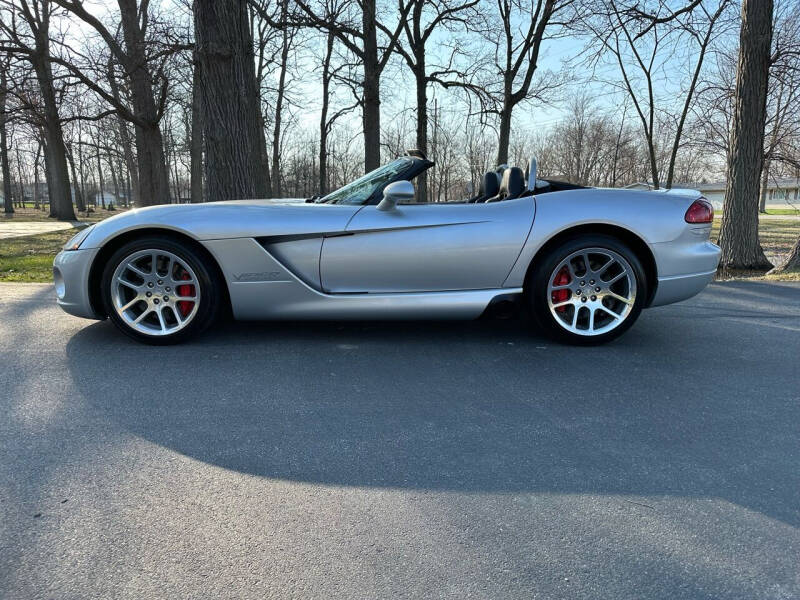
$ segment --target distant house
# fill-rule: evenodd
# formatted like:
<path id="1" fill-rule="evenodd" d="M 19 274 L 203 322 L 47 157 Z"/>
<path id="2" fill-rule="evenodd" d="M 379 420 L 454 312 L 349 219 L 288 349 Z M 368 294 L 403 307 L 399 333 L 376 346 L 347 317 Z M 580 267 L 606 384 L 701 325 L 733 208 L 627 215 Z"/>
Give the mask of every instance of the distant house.
<path id="1" fill-rule="evenodd" d="M 767 193 L 766 204 L 775 208 L 792 208 L 800 204 L 800 178 L 775 178 L 769 180 L 767 187 Z M 726 187 L 726 180 L 711 183 L 675 184 L 674 188 L 682 188 L 697 189 L 717 208 L 721 208 L 724 202 Z"/>
<path id="2" fill-rule="evenodd" d="M 766 204 L 774 208 L 797 208 L 800 203 L 800 178 L 776 178 L 770 180 L 767 187 L 767 193 Z M 709 183 L 677 183 L 673 185 L 673 189 L 691 189 L 700 191 L 717 209 L 721 208 L 724 202 L 726 187 L 726 180 Z M 625 189 L 652 190 L 653 186 L 648 182 L 637 182 L 626 186 Z"/>

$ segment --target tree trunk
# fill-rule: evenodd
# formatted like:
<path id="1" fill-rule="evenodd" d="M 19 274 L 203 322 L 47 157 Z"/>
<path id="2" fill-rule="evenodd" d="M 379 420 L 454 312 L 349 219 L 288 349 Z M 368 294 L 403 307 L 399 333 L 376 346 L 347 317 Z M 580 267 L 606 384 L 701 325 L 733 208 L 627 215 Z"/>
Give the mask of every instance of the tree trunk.
<path id="1" fill-rule="evenodd" d="M 53 83 L 53 78 L 49 55 L 48 29 L 46 25 L 36 31 L 36 54 L 32 60 L 43 102 L 47 184 L 50 203 L 50 215 L 60 220 L 76 220 L 71 197 L 69 177 L 63 135 Z"/>
<path id="2" fill-rule="evenodd" d="M 136 126 L 136 140 L 140 190 L 139 205 L 146 206 L 165 203 L 169 198 L 169 187 L 167 169 L 164 153 L 162 136 L 159 126 L 159 112 L 155 100 L 151 74 L 148 68 L 146 54 L 147 42 L 139 20 L 139 10 L 137 0 L 118 0 L 122 27 L 127 53 L 127 64 L 124 65 L 130 82 L 131 101 L 135 114 L 142 122 Z"/>
<path id="3" fill-rule="evenodd" d="M 416 139 L 417 149 L 427 156 L 428 149 L 427 138 L 427 127 L 428 123 L 427 108 L 427 83 L 424 47 L 422 52 L 417 52 L 415 59 L 415 74 L 417 109 L 417 122 Z M 416 179 L 417 187 L 416 193 L 417 193 L 416 201 L 420 203 L 428 203 L 427 184 L 427 171 L 423 171 Z"/>
<path id="4" fill-rule="evenodd" d="M 271 175 L 269 155 L 266 136 L 266 122 L 265 115 L 260 112 L 259 115 L 259 138 L 260 160 L 265 176 L 265 180 L 264 184 L 267 192 L 271 192 L 272 188 L 272 179 Z"/>
<path id="5" fill-rule="evenodd" d="M 774 271 L 778 272 L 795 271 L 800 271 L 800 236 L 795 243 L 787 261 Z"/>
<path id="6" fill-rule="evenodd" d="M 140 206 L 140 192 L 138 166 L 132 150 L 133 145 L 127 123 L 121 118 L 117 116 L 117 122 L 123 154 L 130 181 L 130 194 L 128 200 Z M 112 73 L 110 72 L 109 81 L 112 94 L 117 101 L 121 103 L 121 97 L 118 84 Z"/>
<path id="7" fill-rule="evenodd" d="M 107 157 L 108 159 L 111 175 L 115 201 L 118 203 L 120 196 L 120 190 L 119 183 L 114 162 L 113 158 L 109 153 Z M 109 208 L 112 206 L 114 201 L 111 201 Z"/>
<path id="8" fill-rule="evenodd" d="M 364 167 L 366 173 L 375 169 L 380 165 L 380 80 L 381 70 L 378 59 L 378 51 L 376 17 L 376 0 L 363 0 L 363 66 L 364 72 L 362 110 L 364 142 Z"/>
<path id="9" fill-rule="evenodd" d="M 4 203 L 4 213 L 9 214 L 14 213 L 11 179 L 8 152 L 7 129 L 6 125 L 7 121 L 6 107 L 7 103 L 7 78 L 5 69 L 5 65 L 0 65 L 0 166 L 2 170 Z"/>
<path id="10" fill-rule="evenodd" d="M 78 186 L 78 179 L 74 156 L 74 150 L 67 153 L 68 164 L 70 168 L 73 188 L 75 192 L 75 201 L 78 212 L 86 212 L 86 207 L 82 193 L 82 191 Z"/>
<path id="11" fill-rule="evenodd" d="M 285 84 L 288 65 L 288 55 L 290 47 L 290 36 L 287 28 L 284 28 L 280 67 L 276 99 L 274 124 L 272 142 L 272 196 L 276 198 L 280 198 L 282 193 L 281 186 L 281 167 L 280 163 L 281 145 L 281 132 L 282 113 L 285 91 Z"/>
<path id="12" fill-rule="evenodd" d="M 104 191 L 104 180 L 101 162 L 100 150 L 98 145 L 97 152 L 97 168 L 99 184 L 99 191 L 101 203 L 101 206 L 104 210 L 106 207 Z"/>
<path id="13" fill-rule="evenodd" d="M 771 166 L 771 162 L 770 159 L 766 159 L 762 170 L 760 190 L 759 213 L 766 213 L 766 204 L 769 180 L 769 174 Z"/>
<path id="14" fill-rule="evenodd" d="M 203 136 L 202 113 L 202 82 L 197 57 L 195 57 L 194 64 L 192 97 L 191 118 L 190 163 L 190 203 L 203 203 Z"/>
<path id="15" fill-rule="evenodd" d="M 510 138 L 511 119 L 512 107 L 504 101 L 503 108 L 500 113 L 499 139 L 498 146 L 497 165 L 506 164 L 508 163 L 508 157 Z"/>
<path id="16" fill-rule="evenodd" d="M 762 169 L 764 154 L 764 136 L 768 75 L 770 60 L 773 7 L 773 0 L 743 0 L 742 19 L 731 143 L 728 159 L 728 174 L 720 240 L 722 251 L 720 269 L 724 272 L 735 270 L 766 270 L 772 266 L 765 256 L 758 239 L 759 180 Z"/>
<path id="17" fill-rule="evenodd" d="M 195 0 L 194 11 L 197 52 L 201 71 L 203 95 L 203 124 L 206 147 L 206 181 L 208 188 L 208 199 L 212 201 L 244 198 L 265 197 L 266 191 L 264 171 L 261 165 L 261 153 L 259 129 L 261 125 L 259 96 L 255 78 L 254 56 L 248 20 L 247 2 L 243 0 Z"/>
<path id="18" fill-rule="evenodd" d="M 322 87 L 322 103 L 319 127 L 320 127 L 319 150 L 319 171 L 318 194 L 324 197 L 328 192 L 328 185 L 327 162 L 328 153 L 327 148 L 329 127 L 328 120 L 328 113 L 330 98 L 330 85 L 331 77 L 330 66 L 334 45 L 335 38 L 333 32 L 328 32 L 326 40 L 326 50 L 323 62 Z"/>

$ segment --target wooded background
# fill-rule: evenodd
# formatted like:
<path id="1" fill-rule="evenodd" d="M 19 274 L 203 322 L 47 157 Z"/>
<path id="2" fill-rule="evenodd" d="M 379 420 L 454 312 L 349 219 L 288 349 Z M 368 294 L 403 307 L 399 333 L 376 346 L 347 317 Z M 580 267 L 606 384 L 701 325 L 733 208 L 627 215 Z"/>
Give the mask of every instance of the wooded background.
<path id="1" fill-rule="evenodd" d="M 437 165 L 417 180 L 417 201 L 448 202 L 471 196 L 483 174 L 502 162 L 521 165 L 536 155 L 542 175 L 587 185 L 620 186 L 643 181 L 657 188 L 728 178 L 721 242 L 724 269 L 770 269 L 758 242 L 758 215 L 769 178 L 800 176 L 800 0 L 661 0 L 105 0 L 0 0 L 0 157 L 6 213 L 27 198 L 62 220 L 108 201 L 134 206 L 253 197 L 308 197 L 329 192 L 411 147 L 424 151 Z M 785 267 L 800 269 L 800 242 Z"/>

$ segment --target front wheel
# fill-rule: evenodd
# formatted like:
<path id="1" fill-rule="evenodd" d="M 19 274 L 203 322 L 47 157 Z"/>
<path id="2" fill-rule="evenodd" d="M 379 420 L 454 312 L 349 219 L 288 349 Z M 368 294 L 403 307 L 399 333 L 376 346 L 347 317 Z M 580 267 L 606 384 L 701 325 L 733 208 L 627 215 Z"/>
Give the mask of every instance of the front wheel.
<path id="1" fill-rule="evenodd" d="M 537 263 L 529 278 L 527 292 L 534 320 L 548 336 L 560 342 L 583 345 L 601 344 L 616 338 L 629 328 L 638 317 L 645 302 L 647 281 L 641 263 L 633 251 L 615 237 L 597 234 L 572 238 L 549 250 Z"/>
<path id="2" fill-rule="evenodd" d="M 214 271 L 206 263 L 205 258 L 192 247 L 167 237 L 153 236 L 129 242 L 116 251 L 105 266 L 101 283 L 105 309 L 111 320 L 122 332 L 138 341 L 151 344 L 170 344 L 183 341 L 202 331 L 213 322 L 219 310 L 221 299 Z"/>

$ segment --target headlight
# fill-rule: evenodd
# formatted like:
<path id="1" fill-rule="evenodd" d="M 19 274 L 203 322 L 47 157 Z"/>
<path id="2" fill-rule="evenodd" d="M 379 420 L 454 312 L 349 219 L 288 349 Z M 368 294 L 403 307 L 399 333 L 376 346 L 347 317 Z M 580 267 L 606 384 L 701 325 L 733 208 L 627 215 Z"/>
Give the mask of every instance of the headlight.
<path id="1" fill-rule="evenodd" d="M 81 230 L 67 242 L 63 248 L 65 250 L 77 250 L 80 246 L 85 240 L 88 236 L 92 229 L 93 229 L 94 225 L 91 225 Z"/>

